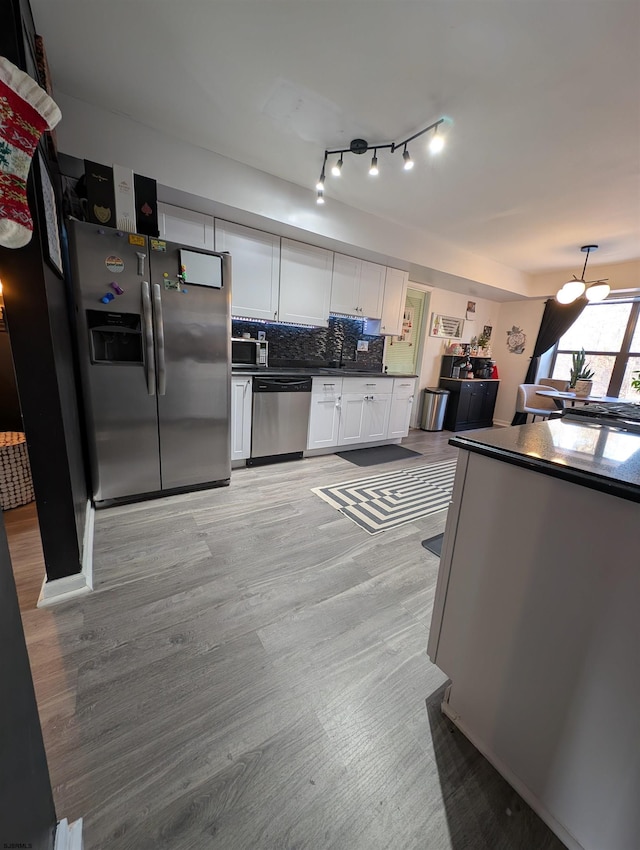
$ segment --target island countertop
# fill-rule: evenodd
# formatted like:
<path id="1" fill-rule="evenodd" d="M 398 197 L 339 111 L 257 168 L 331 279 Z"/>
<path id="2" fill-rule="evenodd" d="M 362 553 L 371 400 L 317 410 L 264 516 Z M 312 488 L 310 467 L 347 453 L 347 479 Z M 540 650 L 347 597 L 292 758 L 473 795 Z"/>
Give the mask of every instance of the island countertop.
<path id="1" fill-rule="evenodd" d="M 577 422 L 564 419 L 554 419 L 532 424 L 496 429 L 476 431 L 453 437 L 449 442 L 459 448 L 478 453 L 633 501 L 640 502 L 640 434 L 605 425 Z"/>

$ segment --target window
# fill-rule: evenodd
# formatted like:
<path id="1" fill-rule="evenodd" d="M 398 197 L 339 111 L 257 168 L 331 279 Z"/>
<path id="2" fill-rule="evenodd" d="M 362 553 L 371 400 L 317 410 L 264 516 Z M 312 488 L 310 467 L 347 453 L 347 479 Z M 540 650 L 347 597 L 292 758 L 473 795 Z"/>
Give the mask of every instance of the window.
<path id="1" fill-rule="evenodd" d="M 584 347 L 587 357 L 588 367 L 594 371 L 593 384 L 593 394 L 633 398 L 639 394 L 630 387 L 633 372 L 640 370 L 640 301 L 613 301 L 588 305 L 578 319 L 559 341 L 551 377 L 568 380 L 571 367 L 571 353 Z"/>

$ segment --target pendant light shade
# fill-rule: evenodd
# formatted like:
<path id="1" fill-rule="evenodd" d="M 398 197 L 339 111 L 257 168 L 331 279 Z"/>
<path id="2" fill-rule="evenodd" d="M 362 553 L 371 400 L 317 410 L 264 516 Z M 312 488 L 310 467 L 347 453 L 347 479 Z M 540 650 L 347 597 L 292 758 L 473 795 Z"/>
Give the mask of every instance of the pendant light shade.
<path id="1" fill-rule="evenodd" d="M 585 295 L 589 302 L 598 302 L 606 299 L 610 293 L 611 289 L 609 284 L 605 282 L 596 282 L 587 288 Z"/>
<path id="2" fill-rule="evenodd" d="M 570 298 L 571 302 L 575 300 L 585 293 L 586 285 L 582 280 L 573 280 L 563 284 L 562 291 Z"/>
<path id="3" fill-rule="evenodd" d="M 566 305 L 567 304 L 573 303 L 574 300 L 576 300 L 574 296 L 571 295 L 563 289 L 560 289 L 556 295 L 556 300 L 558 303 Z"/>

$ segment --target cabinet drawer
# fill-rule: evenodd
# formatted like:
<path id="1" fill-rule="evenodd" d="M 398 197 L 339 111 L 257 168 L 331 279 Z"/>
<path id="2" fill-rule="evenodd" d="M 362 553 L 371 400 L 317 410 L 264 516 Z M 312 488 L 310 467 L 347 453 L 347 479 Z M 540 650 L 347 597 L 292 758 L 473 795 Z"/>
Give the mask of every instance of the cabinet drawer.
<path id="1" fill-rule="evenodd" d="M 343 392 L 348 393 L 360 393 L 368 395 L 375 394 L 392 394 L 394 381 L 391 379 L 383 377 L 379 378 L 373 377 L 353 378 L 343 378 Z"/>
<path id="2" fill-rule="evenodd" d="M 393 393 L 394 399 L 407 399 L 414 395 L 416 379 L 404 379 L 396 378 L 393 382 Z"/>
<path id="3" fill-rule="evenodd" d="M 321 377 L 314 377 L 312 380 L 312 395 L 323 395 L 329 397 L 341 395 L 343 383 L 343 378 Z"/>

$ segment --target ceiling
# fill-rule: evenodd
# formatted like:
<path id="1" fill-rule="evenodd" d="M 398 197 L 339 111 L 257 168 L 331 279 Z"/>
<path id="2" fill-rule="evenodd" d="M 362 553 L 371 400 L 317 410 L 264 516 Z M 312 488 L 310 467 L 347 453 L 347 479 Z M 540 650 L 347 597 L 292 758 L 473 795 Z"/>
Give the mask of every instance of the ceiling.
<path id="1" fill-rule="evenodd" d="M 84 0 L 31 0 L 38 31 L 43 34 L 56 90 L 131 117 L 147 125 L 313 190 L 326 148 L 347 146 L 353 137 L 383 142 L 405 137 L 442 116 L 447 116 L 447 147 L 437 158 L 428 154 L 423 140 L 409 147 L 416 164 L 413 172 L 402 172 L 400 154 L 380 153 L 380 177 L 368 176 L 368 157 L 346 156 L 341 179 L 326 178 L 327 215 L 332 198 L 385 219 L 423 229 L 475 253 L 525 271 L 581 267 L 580 244 L 599 243 L 599 263 L 617 262 L 640 257 L 640 4 L 635 0 L 419 0 L 255 0 L 158 2 L 134 0 L 89 3 Z"/>

